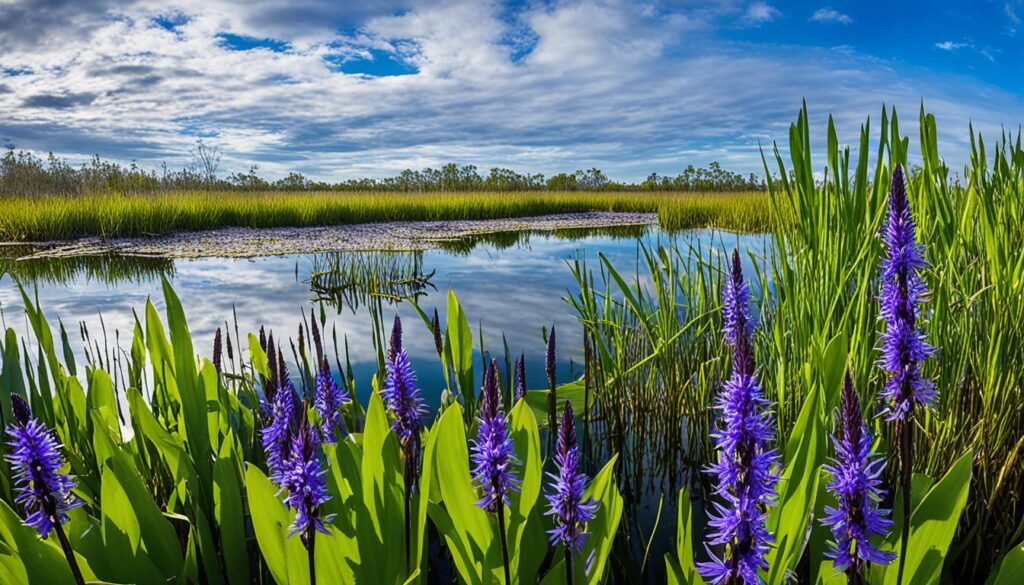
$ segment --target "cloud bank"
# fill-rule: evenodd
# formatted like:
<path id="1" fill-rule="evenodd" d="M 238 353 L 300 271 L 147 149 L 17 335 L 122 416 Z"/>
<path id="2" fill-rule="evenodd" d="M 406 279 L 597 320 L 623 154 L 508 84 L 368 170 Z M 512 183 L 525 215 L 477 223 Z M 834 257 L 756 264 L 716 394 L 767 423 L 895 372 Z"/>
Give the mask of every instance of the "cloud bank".
<path id="1" fill-rule="evenodd" d="M 821 135 L 827 114 L 833 113 L 843 140 L 854 143 L 859 125 L 887 104 L 903 112 L 903 130 L 914 137 L 916 114 L 921 101 L 940 119 L 940 152 L 957 165 L 966 158 L 968 120 L 988 135 L 1021 122 L 1022 97 L 964 76 L 956 78 L 865 54 L 851 48 L 751 42 L 729 38 L 720 32 L 783 19 L 786 15 L 766 2 L 667 3 L 597 0 L 509 4 L 476 1 L 342 3 L 306 0 L 283 7 L 272 1 L 1 0 L 0 5 L 0 139 L 23 148 L 81 158 L 94 153 L 155 168 L 160 162 L 183 165 L 196 138 L 221 145 L 226 170 L 239 170 L 256 162 L 269 177 L 295 170 L 326 180 L 385 175 L 447 161 L 549 173 L 596 166 L 625 181 L 717 160 L 738 172 L 761 169 L 758 143 L 783 142 L 803 98 Z M 846 14 L 815 11 L 810 19 L 843 24 Z"/>

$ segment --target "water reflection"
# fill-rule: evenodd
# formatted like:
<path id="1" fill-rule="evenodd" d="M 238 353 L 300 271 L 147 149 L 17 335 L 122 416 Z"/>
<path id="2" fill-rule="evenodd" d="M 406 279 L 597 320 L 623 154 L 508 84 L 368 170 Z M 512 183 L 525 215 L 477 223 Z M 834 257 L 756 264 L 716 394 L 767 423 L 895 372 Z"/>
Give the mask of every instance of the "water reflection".
<path id="1" fill-rule="evenodd" d="M 764 237 L 703 230 L 671 235 L 645 225 L 625 228 L 489 234 L 446 243 L 443 249 L 393 257 L 391 267 L 380 253 L 333 255 L 306 254 L 245 259 L 204 258 L 175 260 L 111 255 L 22 260 L 0 256 L 0 314 L 4 327 L 13 327 L 20 338 L 30 339 L 15 278 L 36 295 L 51 323 L 82 324 L 90 331 L 120 331 L 122 340 L 129 339 L 135 322 L 133 310 L 140 313 L 149 298 L 162 313 L 161 278 L 170 280 L 181 298 L 200 354 L 210 355 L 214 330 L 222 325 L 233 331 L 235 315 L 242 334 L 264 327 L 279 337 L 296 337 L 303 313 L 323 305 L 328 315 L 326 337 L 337 338 L 343 354 L 346 340 L 361 399 L 366 400 L 370 390 L 369 379 L 376 370 L 376 354 L 371 342 L 372 328 L 366 304 L 355 294 L 334 298 L 313 286 L 327 267 L 343 265 L 352 273 L 378 265 L 396 283 L 419 296 L 419 306 L 429 314 L 436 308 L 444 321 L 448 289 L 455 290 L 473 328 L 477 358 L 481 344 L 500 357 L 504 352 L 502 336 L 512 355 L 526 354 L 527 378 L 539 387 L 544 379 L 542 327 L 554 325 L 559 329 L 559 382 L 567 382 L 579 375 L 582 361 L 582 333 L 571 308 L 561 298 L 578 287 L 566 263 L 582 255 L 593 258 L 602 253 L 625 274 L 636 278 L 637 253 L 641 243 L 652 246 L 675 239 L 686 240 L 681 245 L 723 252 L 737 245 L 763 255 Z M 427 399 L 437 405 L 444 382 L 431 334 L 409 303 L 384 303 L 387 321 L 397 312 L 407 323 L 406 343 Z M 415 273 L 418 279 L 429 273 L 429 285 L 401 281 Z M 85 355 L 72 339 L 79 360 Z"/>

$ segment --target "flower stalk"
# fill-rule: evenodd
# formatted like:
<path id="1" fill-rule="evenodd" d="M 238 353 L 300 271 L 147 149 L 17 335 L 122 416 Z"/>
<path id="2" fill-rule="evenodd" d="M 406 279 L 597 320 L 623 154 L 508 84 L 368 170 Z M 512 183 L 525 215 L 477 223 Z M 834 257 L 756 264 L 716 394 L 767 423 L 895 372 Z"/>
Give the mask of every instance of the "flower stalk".
<path id="1" fill-rule="evenodd" d="M 384 386 L 380 394 L 393 417 L 392 428 L 396 433 L 402 450 L 405 463 L 404 477 L 405 556 L 408 570 L 412 569 L 411 531 L 411 499 L 418 485 L 420 472 L 422 422 L 419 418 L 426 412 L 409 358 L 402 344 L 402 327 L 400 319 L 396 314 L 391 334 Z"/>
<path id="2" fill-rule="evenodd" d="M 918 306 L 927 292 L 920 273 L 926 266 L 921 247 L 916 241 L 915 228 L 910 211 L 903 168 L 898 164 L 893 170 L 889 201 L 888 217 L 884 232 L 884 244 L 886 255 L 881 265 L 881 284 L 880 307 L 885 330 L 882 336 L 881 368 L 890 375 L 881 396 L 888 402 L 886 419 L 893 423 L 894 436 L 899 447 L 900 487 L 903 499 L 903 523 L 901 531 L 901 549 L 897 583 L 902 583 L 912 513 L 911 490 L 913 463 L 913 422 L 916 411 L 921 407 L 928 407 L 936 400 L 936 392 L 932 383 L 921 375 L 921 363 L 934 353 L 934 348 L 928 344 L 917 322 Z"/>
<path id="3" fill-rule="evenodd" d="M 768 568 L 765 556 L 774 539 L 766 528 L 767 508 L 774 504 L 779 462 L 778 454 L 770 445 L 774 438 L 774 421 L 756 376 L 750 338 L 754 326 L 748 314 L 749 290 L 743 278 L 738 250 L 733 252 L 731 272 L 723 290 L 724 337 L 734 348 L 732 376 L 723 386 L 714 406 L 720 413 L 720 426 L 713 434 L 719 453 L 718 461 L 707 469 L 717 477 L 715 492 L 726 504 L 717 504 L 710 514 L 708 543 L 727 547 L 722 558 L 708 550 L 712 560 L 698 564 L 698 571 L 713 584 L 763 583 L 758 572 Z"/>
<path id="4" fill-rule="evenodd" d="M 477 506 L 496 515 L 503 557 L 503 566 L 506 585 L 511 583 L 510 567 L 504 514 L 509 502 L 509 493 L 519 489 L 519 479 L 513 474 L 513 469 L 518 463 L 509 429 L 502 407 L 496 361 L 492 359 L 484 375 L 480 407 L 478 411 L 478 430 L 476 439 L 472 441 L 473 479 L 483 491 L 483 497 L 477 502 Z"/>
<path id="5" fill-rule="evenodd" d="M 11 397 L 14 422 L 7 427 L 11 452 L 5 457 L 11 466 L 16 501 L 27 514 L 24 520 L 25 525 L 34 528 L 44 540 L 51 532 L 55 532 L 75 582 L 79 585 L 84 585 L 85 581 L 69 541 L 62 527 L 69 519 L 67 512 L 82 505 L 82 501 L 73 495 L 72 491 L 76 484 L 72 477 L 59 471 L 64 467 L 64 460 L 60 453 L 61 447 L 50 430 L 38 419 L 32 416 L 29 405 L 20 395 L 12 393 Z"/>

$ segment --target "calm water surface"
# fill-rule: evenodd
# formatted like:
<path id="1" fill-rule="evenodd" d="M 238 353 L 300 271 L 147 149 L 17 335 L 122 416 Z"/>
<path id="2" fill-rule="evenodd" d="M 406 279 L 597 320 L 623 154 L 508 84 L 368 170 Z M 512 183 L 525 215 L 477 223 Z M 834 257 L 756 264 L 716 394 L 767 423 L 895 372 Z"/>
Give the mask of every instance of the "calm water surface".
<path id="1" fill-rule="evenodd" d="M 162 277 L 168 278 L 182 301 L 198 353 L 210 356 L 214 331 L 227 321 L 233 330 L 235 314 L 242 338 L 263 326 L 277 338 L 297 336 L 303 313 L 321 307 L 310 287 L 310 274 L 323 265 L 324 255 L 303 254 L 249 259 L 208 258 L 188 260 L 134 259 L 19 263 L 7 265 L 37 297 L 54 330 L 63 321 L 79 360 L 85 355 L 79 327 L 84 324 L 94 341 L 103 344 L 103 330 L 111 347 L 120 333 L 120 346 L 129 349 L 134 322 L 133 310 L 142 316 L 147 299 L 151 299 L 163 316 Z M 567 263 L 584 256 L 596 269 L 598 253 L 603 254 L 624 274 L 636 274 L 638 246 L 679 241 L 724 253 L 736 246 L 759 253 L 764 248 L 764 237 L 700 230 L 670 236 L 654 228 L 627 230 L 624 235 L 504 234 L 479 241 L 461 240 L 446 250 L 427 251 L 422 254 L 423 272 L 435 274 L 418 304 L 429 314 L 436 307 L 444 322 L 448 289 L 455 290 L 473 328 L 475 347 L 479 347 L 478 332 L 483 331 L 485 348 L 501 360 L 503 334 L 512 355 L 526 354 L 529 388 L 545 387 L 543 327 L 555 325 L 558 335 L 558 381 L 565 382 L 579 376 L 582 359 L 582 332 L 573 310 L 562 298 L 579 290 Z M 329 331 L 336 332 L 344 361 L 344 338 L 348 338 L 349 359 L 354 369 L 361 399 L 365 401 L 370 391 L 369 381 L 376 369 L 375 351 L 371 342 L 371 322 L 367 308 L 325 304 Z M 388 323 L 398 313 L 405 324 L 405 342 L 428 401 L 437 405 L 443 381 L 431 334 L 410 304 L 384 305 Z M 21 297 L 11 274 L 0 276 L 0 305 L 4 325 L 32 343 Z"/>

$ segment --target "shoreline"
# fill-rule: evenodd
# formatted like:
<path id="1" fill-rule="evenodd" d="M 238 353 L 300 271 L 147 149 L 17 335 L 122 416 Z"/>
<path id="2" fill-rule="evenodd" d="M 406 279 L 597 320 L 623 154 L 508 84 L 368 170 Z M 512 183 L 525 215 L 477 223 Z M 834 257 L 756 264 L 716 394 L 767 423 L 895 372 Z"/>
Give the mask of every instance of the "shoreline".
<path id="1" fill-rule="evenodd" d="M 27 253 L 18 255 L 18 259 L 56 258 L 108 254 L 177 259 L 202 258 L 246 258 L 306 253 L 373 251 L 414 251 L 440 248 L 442 243 L 472 236 L 515 231 L 533 231 L 550 232 L 567 229 L 578 229 L 658 225 L 657 213 L 603 212 L 583 212 L 539 216 L 484 220 L 402 221 L 307 227 L 244 228 L 235 227 L 193 232 L 183 232 L 150 238 L 115 238 L 107 240 L 93 237 L 74 240 L 32 243 L 0 242 L 0 256 L 5 249 L 24 248 Z"/>

